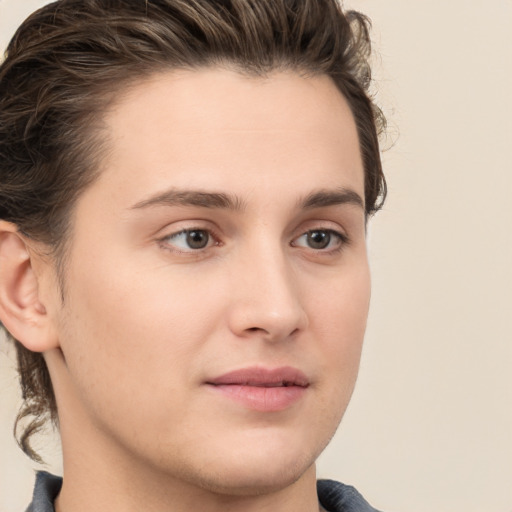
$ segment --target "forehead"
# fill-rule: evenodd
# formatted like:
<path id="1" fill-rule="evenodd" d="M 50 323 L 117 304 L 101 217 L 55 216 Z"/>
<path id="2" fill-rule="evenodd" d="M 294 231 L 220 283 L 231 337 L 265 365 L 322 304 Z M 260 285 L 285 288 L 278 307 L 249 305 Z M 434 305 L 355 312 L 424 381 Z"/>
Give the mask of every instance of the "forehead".
<path id="1" fill-rule="evenodd" d="M 317 188 L 331 185 L 327 181 L 335 181 L 337 186 L 350 186 L 362 192 L 364 180 L 356 128 L 349 106 L 330 78 L 326 76 L 304 77 L 295 72 L 276 72 L 264 77 L 246 76 L 234 71 L 215 68 L 190 71 L 175 71 L 159 74 L 130 88 L 105 117 L 111 147 L 100 180 L 127 191 L 136 175 L 137 184 L 134 190 L 166 188 L 170 185 L 214 189 L 236 188 L 237 180 L 244 186 L 252 179 L 259 185 L 306 181 L 309 188 L 312 176 L 318 180 Z"/>

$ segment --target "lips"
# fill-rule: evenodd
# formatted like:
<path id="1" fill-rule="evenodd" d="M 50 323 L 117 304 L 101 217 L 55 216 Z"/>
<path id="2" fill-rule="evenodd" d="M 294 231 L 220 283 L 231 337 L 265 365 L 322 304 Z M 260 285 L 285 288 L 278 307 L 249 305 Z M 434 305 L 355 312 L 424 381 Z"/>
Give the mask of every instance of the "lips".
<path id="1" fill-rule="evenodd" d="M 274 412 L 289 408 L 303 397 L 309 385 L 308 379 L 304 373 L 294 367 L 283 367 L 272 369 L 260 367 L 253 367 L 230 372 L 205 382 L 209 388 L 225 397 L 238 403 L 247 408 L 262 412 Z"/>

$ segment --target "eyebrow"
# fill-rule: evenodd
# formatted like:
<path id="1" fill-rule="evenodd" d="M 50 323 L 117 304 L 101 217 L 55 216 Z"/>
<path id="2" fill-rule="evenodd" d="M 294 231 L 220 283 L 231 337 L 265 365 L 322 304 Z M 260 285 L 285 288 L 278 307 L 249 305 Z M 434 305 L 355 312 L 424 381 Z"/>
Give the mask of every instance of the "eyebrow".
<path id="1" fill-rule="evenodd" d="M 364 201 L 360 195 L 353 190 L 345 188 L 340 188 L 333 190 L 319 190 L 307 195 L 306 197 L 299 201 L 299 207 L 302 209 L 310 209 L 333 206 L 347 204 L 357 206 L 364 210 L 365 208 Z"/>
<path id="2" fill-rule="evenodd" d="M 192 190 L 181 190 L 172 189 L 157 194 L 139 202 L 132 206 L 131 209 L 139 209 L 157 206 L 195 206 L 204 208 L 221 209 L 240 211 L 244 209 L 244 203 L 240 198 L 223 193 L 198 191 Z"/>
<path id="3" fill-rule="evenodd" d="M 244 201 L 239 197 L 220 192 L 210 192 L 191 190 L 183 190 L 171 189 L 166 191 L 156 194 L 133 205 L 130 209 L 142 209 L 150 207 L 163 206 L 192 206 L 215 209 L 223 209 L 237 211 L 242 211 L 245 207 Z M 297 204 L 298 208 L 307 210 L 312 209 L 347 204 L 358 206 L 364 210 L 364 202 L 360 195 L 351 189 L 343 188 L 333 190 L 323 189 L 311 193 L 299 200 Z"/>

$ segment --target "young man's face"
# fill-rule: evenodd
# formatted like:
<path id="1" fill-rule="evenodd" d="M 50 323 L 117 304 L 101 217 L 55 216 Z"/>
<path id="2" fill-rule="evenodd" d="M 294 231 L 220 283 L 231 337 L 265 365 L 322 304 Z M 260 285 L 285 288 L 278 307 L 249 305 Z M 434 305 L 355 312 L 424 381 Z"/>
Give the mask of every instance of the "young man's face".
<path id="1" fill-rule="evenodd" d="M 137 468 L 222 492 L 248 493 L 283 487 L 305 474 L 333 435 L 349 401 L 355 383 L 369 303 L 370 284 L 365 237 L 364 178 L 355 124 L 347 104 L 328 77 L 305 78 L 293 73 L 275 73 L 266 78 L 249 78 L 224 69 L 162 74 L 133 88 L 106 117 L 111 147 L 98 180 L 77 201 L 65 276 L 65 300 L 62 306 L 56 289 L 54 320 L 64 358 L 47 357 L 58 397 L 65 456 L 83 460 L 110 460 L 119 468 Z"/>

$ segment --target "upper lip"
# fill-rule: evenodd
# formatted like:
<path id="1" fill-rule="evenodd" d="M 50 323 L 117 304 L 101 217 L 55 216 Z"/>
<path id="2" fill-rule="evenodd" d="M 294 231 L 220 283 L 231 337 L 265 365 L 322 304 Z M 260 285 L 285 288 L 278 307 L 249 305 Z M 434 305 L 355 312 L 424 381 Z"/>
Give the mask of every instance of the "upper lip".
<path id="1" fill-rule="evenodd" d="M 304 373 L 298 369 L 289 366 L 274 368 L 268 368 L 256 366 L 232 371 L 207 381 L 207 384 L 218 385 L 240 385 L 264 387 L 294 386 L 307 387 L 309 384 L 308 379 Z"/>

